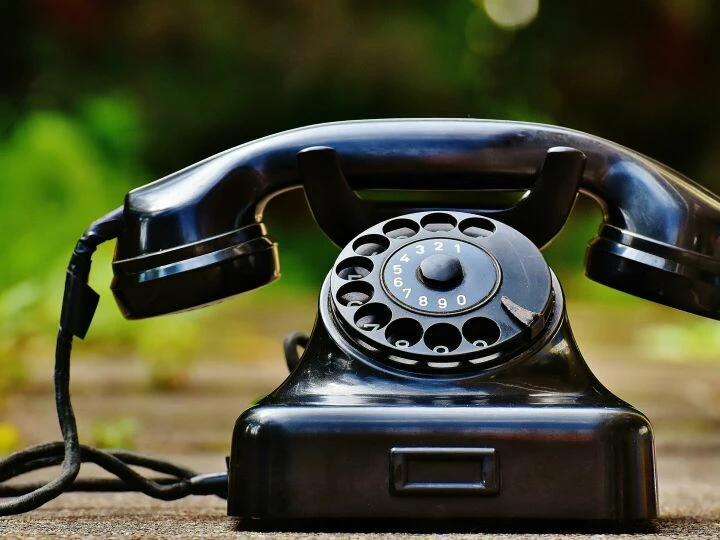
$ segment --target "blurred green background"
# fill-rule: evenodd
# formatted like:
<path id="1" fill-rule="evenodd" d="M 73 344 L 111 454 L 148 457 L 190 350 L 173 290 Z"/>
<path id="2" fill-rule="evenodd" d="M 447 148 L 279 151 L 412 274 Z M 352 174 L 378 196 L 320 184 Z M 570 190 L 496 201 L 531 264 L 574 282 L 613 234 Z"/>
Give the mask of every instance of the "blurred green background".
<path id="1" fill-rule="evenodd" d="M 665 162 L 715 191 L 720 191 L 720 3 L 708 0 L 578 2 L 569 0 L 301 1 L 163 1 L 29 0 L 1 3 L 0 16 L 0 390 L 22 387 L 28 362 L 51 362 L 66 263 L 76 238 L 92 220 L 119 205 L 125 192 L 229 147 L 282 130 L 313 123 L 358 118 L 401 117 L 466 117 L 515 119 L 559 124 L 609 138 Z M 291 193 L 277 198 L 267 212 L 269 228 L 281 245 L 283 277 L 278 284 L 208 309 L 138 322 L 125 322 L 117 312 L 108 289 L 112 246 L 100 250 L 94 264 L 93 285 L 104 297 L 86 342 L 77 348 L 78 358 L 141 358 L 149 363 L 150 383 L 157 389 L 181 386 L 188 366 L 202 358 L 254 361 L 271 357 L 280 362 L 280 336 L 294 328 L 311 329 L 317 290 L 337 252 L 312 223 L 300 193 Z M 643 302 L 591 283 L 581 275 L 584 248 L 600 221 L 598 209 L 581 199 L 568 226 L 546 253 L 569 293 L 569 308 L 581 343 L 609 355 L 620 347 L 630 356 L 672 361 L 716 359 L 720 350 L 720 335 L 716 323 Z"/>

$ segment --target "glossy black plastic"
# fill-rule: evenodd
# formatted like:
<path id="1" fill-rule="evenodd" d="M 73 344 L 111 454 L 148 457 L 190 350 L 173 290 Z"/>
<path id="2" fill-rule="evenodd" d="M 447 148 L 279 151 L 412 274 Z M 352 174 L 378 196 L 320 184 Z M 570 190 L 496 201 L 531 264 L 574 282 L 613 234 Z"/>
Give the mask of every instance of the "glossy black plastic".
<path id="1" fill-rule="evenodd" d="M 532 323 L 521 319 L 508 306 L 513 305 L 535 315 L 543 328 L 553 306 L 551 273 L 540 251 L 530 240 L 511 227 L 493 219 L 460 212 L 446 211 L 408 214 L 373 225 L 350 242 L 340 253 L 329 275 L 330 297 L 329 326 L 340 328 L 358 348 L 363 348 L 378 362 L 416 372 L 424 371 L 441 375 L 478 370 L 505 360 L 515 352 L 526 349 L 533 340 Z M 437 290 L 423 285 L 417 274 L 423 264 L 439 254 L 455 255 L 465 275 L 451 289 Z M 393 238 L 393 232 L 403 225 L 416 232 Z M 364 265 L 360 274 L 347 276 L 346 268 Z M 350 302 L 346 291 L 366 291 Z M 397 345 L 395 340 L 406 338 L 406 343 Z M 455 302 L 459 295 L 463 300 L 460 305 Z M 405 323 L 406 330 L 396 327 Z M 422 298 L 425 307 L 417 303 Z"/>
<path id="2" fill-rule="evenodd" d="M 344 249 L 321 292 L 318 321 L 301 361 L 290 355 L 293 372 L 279 388 L 240 417 L 234 430 L 227 511 L 248 521 L 279 522 L 308 519 L 457 518 L 552 518 L 624 521 L 653 518 L 657 513 L 652 431 L 646 417 L 607 391 L 589 371 L 571 335 L 560 285 L 536 252 L 557 234 L 570 211 L 578 190 L 593 198 L 603 209 L 604 221 L 587 251 L 586 272 L 592 279 L 638 296 L 720 320 L 720 199 L 664 165 L 608 141 L 563 128 L 528 123 L 475 120 L 410 119 L 345 122 L 306 127 L 249 142 L 127 194 L 114 265 L 113 291 L 126 317 L 138 318 L 191 308 L 261 286 L 279 276 L 277 249 L 261 223 L 265 205 L 278 193 L 303 186 L 311 209 L 324 233 Z M 422 320 L 442 315 L 405 304 L 389 292 L 385 265 L 409 231 L 421 231 L 428 212 L 443 211 L 455 221 L 477 219 L 474 257 L 438 262 L 442 269 L 417 268 L 418 282 L 440 295 L 462 286 L 466 267 L 494 260 L 500 269 L 479 285 L 473 309 L 488 305 L 486 329 L 499 328 L 492 360 L 456 370 L 429 364 L 414 370 L 389 357 L 414 358 L 440 353 Z M 436 191 L 456 193 L 422 207 L 410 197 L 388 204 L 359 196 L 361 190 Z M 522 279 L 523 265 L 492 252 L 492 230 L 511 239 L 522 233 L 532 241 L 506 243 L 521 259 L 542 261 Z M 482 195 L 491 189 L 528 192 L 511 208 L 486 208 Z M 363 333 L 365 303 L 371 298 L 388 328 L 381 334 Z M 397 334 L 426 342 L 398 353 Z M 467 337 L 458 358 L 483 360 Z M 440 240 L 445 229 L 441 227 L 417 241 Z M 509 348 L 504 340 L 514 331 L 520 338 Z M 458 308 L 449 316 L 461 319 L 466 313 Z M 458 210 L 476 215 L 456 219 Z"/>
<path id="3" fill-rule="evenodd" d="M 353 190 L 374 189 L 421 190 L 529 190 L 544 177 L 539 174 L 551 148 L 564 147 L 587 157 L 579 189 L 597 201 L 605 215 L 605 223 L 588 250 L 587 273 L 591 278 L 615 288 L 665 304 L 713 318 L 720 318 L 720 204 L 715 196 L 668 167 L 614 143 L 569 129 L 528 123 L 479 120 L 411 119 L 340 122 L 297 129 L 246 143 L 129 193 L 125 202 L 122 231 L 117 244 L 114 291 L 127 317 L 141 317 L 188 308 L 270 282 L 278 274 L 267 253 L 237 260 L 230 266 L 251 279 L 238 285 L 216 268 L 227 263 L 200 259 L 186 276 L 144 285 L 135 274 L 152 275 L 157 266 L 154 256 L 162 253 L 163 265 L 176 268 L 186 258 L 186 246 L 204 246 L 208 241 L 260 223 L 265 205 L 274 195 L 302 185 L 297 153 L 312 147 L 328 147 L 337 152 L 340 167 Z M 562 196 L 557 206 L 551 202 L 534 212 L 516 212 L 512 225 L 529 236 L 540 222 L 568 213 L 567 197 Z M 333 209 L 349 221 L 348 234 L 364 229 L 369 211 L 357 215 L 338 206 Z M 577 158 L 562 166 L 557 191 L 577 181 L 570 172 L 583 170 Z M 449 203 L 449 207 L 477 212 L 477 205 L 464 196 L 465 202 Z M 394 210 L 398 213 L 427 209 L 407 203 Z M 254 271 L 256 258 L 262 258 L 263 275 Z M 196 285 L 205 291 L 198 296 L 191 292 Z M 334 226 L 325 231 L 331 238 L 337 234 Z M 548 233 L 537 239 L 539 245 L 549 240 Z M 126 272 L 125 264 L 135 267 L 133 275 Z M 142 301 L 149 291 L 153 302 Z"/>
<path id="4" fill-rule="evenodd" d="M 330 287 L 327 280 L 321 294 L 321 313 L 301 362 L 278 389 L 240 416 L 235 426 L 229 474 L 228 513 L 243 518 L 243 526 L 252 527 L 258 522 L 270 527 L 311 519 L 385 519 L 426 520 L 525 518 L 632 521 L 655 517 L 657 510 L 652 431 L 646 417 L 604 389 L 585 365 L 570 331 L 558 282 L 554 281 L 554 315 L 531 346 L 497 367 L 462 376 L 422 376 L 388 368 L 360 350 L 334 329 L 326 305 Z"/>
<path id="5" fill-rule="evenodd" d="M 530 191 L 511 208 L 488 208 L 481 202 L 482 192 L 488 188 L 481 184 L 472 188 L 478 196 L 477 202 L 466 192 L 457 198 L 455 203 L 445 201 L 445 206 L 459 208 L 467 212 L 491 216 L 519 230 L 540 247 L 544 246 L 558 234 L 567 219 L 574 202 L 585 163 L 585 156 L 577 149 L 565 147 L 550 147 L 539 164 Z M 343 246 L 354 236 L 375 223 L 410 212 L 412 205 L 405 202 L 381 203 L 360 199 L 348 183 L 338 161 L 335 149 L 328 147 L 310 147 L 298 153 L 299 170 L 309 205 L 317 222 L 326 234 L 339 246 Z M 430 190 L 452 190 L 452 184 L 440 182 Z M 542 221 L 533 218 L 538 215 L 545 215 Z"/>
<path id="6" fill-rule="evenodd" d="M 129 319 L 149 317 L 199 307 L 270 283 L 279 277 L 279 265 L 277 245 L 267 238 L 263 224 L 254 224 L 226 234 L 172 249 L 128 259 L 113 261 L 114 277 L 111 287 L 121 311 Z"/>

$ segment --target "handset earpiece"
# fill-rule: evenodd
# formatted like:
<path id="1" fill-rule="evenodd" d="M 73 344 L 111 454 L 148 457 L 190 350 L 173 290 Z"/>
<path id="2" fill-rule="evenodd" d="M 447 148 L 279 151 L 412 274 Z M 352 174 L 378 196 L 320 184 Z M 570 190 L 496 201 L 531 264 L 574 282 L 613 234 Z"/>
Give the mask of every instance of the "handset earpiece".
<path id="1" fill-rule="evenodd" d="M 251 290 L 270 283 L 279 277 L 279 263 L 277 245 L 267 237 L 264 224 L 258 223 L 187 245 L 140 256 L 118 259 L 113 262 L 114 276 L 111 288 L 124 315 L 131 320 L 191 309 Z"/>
<path id="2" fill-rule="evenodd" d="M 692 313 L 720 320 L 720 202 L 717 197 L 671 169 L 628 150 L 615 147 L 616 152 L 608 153 L 604 177 L 586 180 L 585 189 L 603 208 L 605 219 L 596 236 L 589 244 L 586 256 L 586 275 L 595 281 L 630 294 Z"/>

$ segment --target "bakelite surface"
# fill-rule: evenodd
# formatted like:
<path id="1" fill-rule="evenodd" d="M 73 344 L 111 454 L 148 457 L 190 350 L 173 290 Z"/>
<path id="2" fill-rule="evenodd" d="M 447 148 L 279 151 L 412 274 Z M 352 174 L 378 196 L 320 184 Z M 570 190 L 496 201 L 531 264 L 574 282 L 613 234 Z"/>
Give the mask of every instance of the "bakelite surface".
<path id="1" fill-rule="evenodd" d="M 561 289 L 555 280 L 556 310 L 543 335 L 522 355 L 508 359 L 504 365 L 463 376 L 425 376 L 389 369 L 355 348 L 329 325 L 329 309 L 322 307 L 328 292 L 327 282 L 321 294 L 321 313 L 302 361 L 279 388 L 239 417 L 235 427 L 229 474 L 228 514 L 271 526 L 312 519 L 449 519 L 546 518 L 630 521 L 656 517 L 657 510 L 652 429 L 644 416 L 605 389 L 590 372 L 574 342 L 563 306 Z M 423 482 L 411 484 L 408 470 L 397 472 L 397 455 L 431 454 L 431 467 L 421 460 L 414 465 Z M 471 451 L 492 455 L 473 462 L 465 457 Z"/>
<path id="2" fill-rule="evenodd" d="M 532 238 L 549 220 L 554 224 L 535 240 L 543 246 L 557 232 L 569 210 L 576 188 L 596 200 L 604 210 L 605 223 L 588 250 L 587 273 L 593 280 L 642 297 L 716 319 L 720 317 L 720 203 L 717 197 L 664 165 L 612 142 L 564 128 L 529 123 L 463 119 L 406 119 L 339 122 L 296 129 L 243 144 L 127 194 L 124 210 L 124 230 L 118 239 L 113 290 L 126 316 L 136 318 L 189 308 L 268 283 L 278 276 L 273 254 L 262 255 L 262 275 L 243 286 L 227 284 L 227 272 L 251 273 L 257 257 L 230 259 L 234 246 L 246 251 L 249 245 L 233 243 L 233 231 L 245 231 L 261 221 L 264 207 L 278 193 L 304 185 L 316 187 L 308 193 L 317 213 L 322 207 L 322 178 L 336 179 L 327 187 L 330 193 L 344 177 L 353 189 L 444 190 L 526 190 L 537 187 L 545 196 L 531 197 L 505 212 L 483 208 L 466 193 L 449 207 L 495 216 Z M 325 233 L 340 244 L 375 222 L 393 215 L 441 207 L 419 208 L 414 203 L 376 206 L 377 219 L 367 222 L 370 211 L 356 212 L 356 198 L 346 197 L 327 201 L 346 224 L 344 228 L 326 226 Z M 191 284 L 203 285 L 204 294 L 175 295 L 175 289 L 192 290 Z M 257 231 L 243 239 L 272 242 Z M 187 268 L 188 246 L 199 257 Z M 154 297 L 157 309 L 134 299 Z M 329 158 L 336 151 L 342 175 Z M 206 254 L 223 251 L 220 261 Z M 547 197 L 553 182 L 557 198 Z"/>

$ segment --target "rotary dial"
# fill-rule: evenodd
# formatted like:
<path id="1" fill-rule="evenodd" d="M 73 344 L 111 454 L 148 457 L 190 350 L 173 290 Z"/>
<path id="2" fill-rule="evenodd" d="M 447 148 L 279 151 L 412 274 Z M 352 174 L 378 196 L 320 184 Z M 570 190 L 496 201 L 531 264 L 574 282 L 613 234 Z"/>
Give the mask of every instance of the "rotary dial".
<path id="1" fill-rule="evenodd" d="M 552 289 L 550 271 L 537 248 L 519 232 L 497 221 L 461 212 L 425 212 L 392 219 L 371 227 L 342 250 L 326 285 L 329 311 L 325 311 L 329 328 L 337 328 L 352 348 L 364 351 L 368 358 L 405 370 L 423 372 L 475 370 L 505 361 L 536 337 L 552 307 Z"/>

